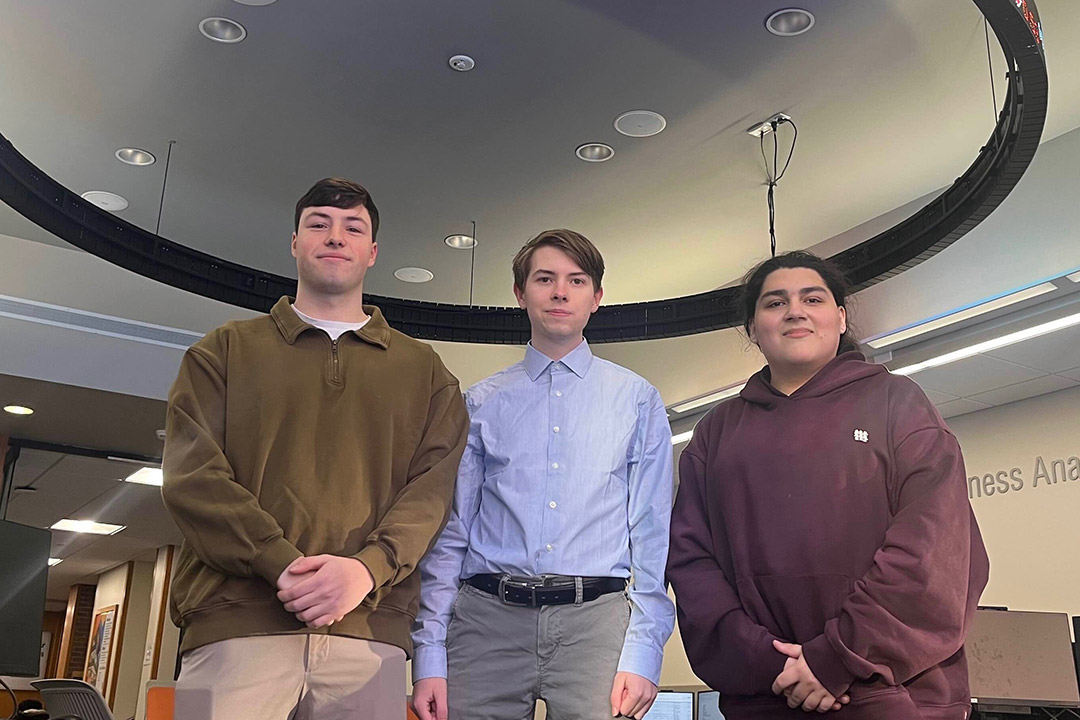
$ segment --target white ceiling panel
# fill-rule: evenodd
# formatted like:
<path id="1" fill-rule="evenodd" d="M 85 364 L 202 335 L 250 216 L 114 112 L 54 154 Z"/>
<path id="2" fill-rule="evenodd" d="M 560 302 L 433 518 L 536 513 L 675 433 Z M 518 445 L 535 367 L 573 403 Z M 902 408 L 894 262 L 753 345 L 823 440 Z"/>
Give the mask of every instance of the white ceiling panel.
<path id="1" fill-rule="evenodd" d="M 946 402 L 957 399 L 959 396 L 948 393 L 923 387 L 923 389 L 927 396 L 936 406 Z"/>
<path id="2" fill-rule="evenodd" d="M 948 418 L 990 408 L 991 405 L 970 400 L 964 398 L 960 398 L 937 406 L 939 411 L 944 418 Z"/>
<path id="3" fill-rule="evenodd" d="M 1047 373 L 982 355 L 969 358 L 916 373 L 910 376 L 923 387 L 951 394 L 960 397 L 966 397 L 1039 377 Z"/>
<path id="4" fill-rule="evenodd" d="M 970 396 L 968 399 L 993 405 L 1001 405 L 1048 393 L 1073 387 L 1080 383 L 1057 375 L 1048 375 L 992 390 Z"/>
<path id="5" fill-rule="evenodd" d="M 1080 382 L 1080 367 L 1075 367 L 1075 368 L 1057 373 L 1057 374 L 1067 378 L 1075 380 Z"/>
<path id="6" fill-rule="evenodd" d="M 993 357 L 1051 373 L 1055 373 L 1075 367 L 1080 358 L 1080 326 L 1074 326 L 1017 344 L 998 349 L 985 354 Z"/>

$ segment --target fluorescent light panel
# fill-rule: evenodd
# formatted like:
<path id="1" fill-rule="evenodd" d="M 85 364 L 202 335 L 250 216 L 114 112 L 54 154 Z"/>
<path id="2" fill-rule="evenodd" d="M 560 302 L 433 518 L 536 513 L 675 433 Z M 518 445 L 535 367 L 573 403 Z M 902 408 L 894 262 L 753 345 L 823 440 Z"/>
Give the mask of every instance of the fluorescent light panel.
<path id="1" fill-rule="evenodd" d="M 63 558 L 54 558 L 50 557 L 48 560 L 48 566 L 51 567 L 55 566 L 63 562 Z"/>
<path id="2" fill-rule="evenodd" d="M 1048 281 L 975 306 L 949 314 L 864 343 L 874 349 L 879 349 L 992 311 L 1054 291 L 1057 287 Z"/>
<path id="3" fill-rule="evenodd" d="M 681 413 L 731 397 L 739 393 L 745 385 L 745 382 L 719 390 L 719 391 L 675 406 L 671 409 L 677 413 Z"/>
<path id="4" fill-rule="evenodd" d="M 52 525 L 50 529 L 70 532 L 90 534 L 109 535 L 113 535 L 125 529 L 125 526 L 105 523 L 100 523 L 87 520 L 77 520 L 65 518 Z"/>
<path id="5" fill-rule="evenodd" d="M 1066 276 L 1067 279 L 1074 283 L 1080 283 L 1080 271 L 1077 271 Z"/>
<path id="6" fill-rule="evenodd" d="M 927 369 L 944 365 L 979 354 L 1017 343 L 1080 324 L 1080 313 L 1072 315 L 1015 332 L 990 340 L 979 343 L 892 371 L 894 374 L 909 375 Z"/>
<path id="7" fill-rule="evenodd" d="M 161 487 L 163 483 L 163 476 L 161 468 L 147 467 L 143 467 L 138 470 L 124 479 L 125 482 L 135 483 L 154 486 Z"/>
<path id="8" fill-rule="evenodd" d="M 689 430 L 684 432 L 673 435 L 671 439 L 673 445 L 677 445 L 688 441 L 692 438 L 693 434 L 693 430 Z"/>

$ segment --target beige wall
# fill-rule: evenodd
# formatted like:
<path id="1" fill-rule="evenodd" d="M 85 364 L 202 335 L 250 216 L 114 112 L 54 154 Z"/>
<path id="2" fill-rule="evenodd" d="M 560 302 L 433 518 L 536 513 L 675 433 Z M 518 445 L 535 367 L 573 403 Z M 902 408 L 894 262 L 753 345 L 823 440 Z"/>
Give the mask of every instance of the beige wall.
<path id="1" fill-rule="evenodd" d="M 129 562 L 107 571 L 99 577 L 95 599 L 94 610 L 95 616 L 99 609 L 113 605 L 118 606 L 114 627 L 115 638 L 112 643 L 109 672 L 115 679 L 115 694 L 111 690 L 105 697 L 113 696 L 111 707 L 116 718 L 128 718 L 135 715 L 139 690 L 140 669 L 149 615 L 154 564 L 146 562 Z"/>
<path id="2" fill-rule="evenodd" d="M 172 682 L 179 640 L 179 630 L 168 615 L 168 595 L 170 582 L 178 555 L 178 548 L 166 546 L 158 549 L 153 569 L 149 611 L 144 646 L 141 658 L 142 663 L 135 717 L 139 720 L 145 718 L 146 692 L 147 683 L 154 681 Z M 158 642 L 159 628 L 161 632 L 160 646 Z"/>
<path id="3" fill-rule="evenodd" d="M 969 478 L 969 493 L 991 560 L 990 582 L 982 598 L 982 604 L 1007 606 L 1016 610 L 1064 612 L 1080 616 L 1080 388 L 1074 388 L 954 418 L 947 421 L 961 443 Z M 1049 478 L 1037 476 L 1043 466 Z M 1058 481 L 1052 482 L 1056 460 Z M 993 494 L 987 494 L 983 488 L 993 488 Z"/>

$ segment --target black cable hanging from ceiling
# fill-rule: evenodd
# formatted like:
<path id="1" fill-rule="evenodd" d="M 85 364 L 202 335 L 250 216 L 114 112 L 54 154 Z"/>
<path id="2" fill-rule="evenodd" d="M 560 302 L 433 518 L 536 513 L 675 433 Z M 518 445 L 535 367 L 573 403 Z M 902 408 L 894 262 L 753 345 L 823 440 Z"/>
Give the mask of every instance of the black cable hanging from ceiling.
<path id="1" fill-rule="evenodd" d="M 771 171 L 765 153 L 764 145 L 765 131 L 759 135 L 760 147 L 768 186 L 767 197 L 771 258 L 776 256 L 775 207 L 774 192 L 779 182 L 786 173 L 792 159 L 798 136 L 797 126 L 790 117 L 774 118 L 770 123 L 773 142 L 773 161 Z M 790 124 L 794 132 L 786 161 L 782 169 L 777 173 L 778 157 L 778 127 L 783 124 Z"/>

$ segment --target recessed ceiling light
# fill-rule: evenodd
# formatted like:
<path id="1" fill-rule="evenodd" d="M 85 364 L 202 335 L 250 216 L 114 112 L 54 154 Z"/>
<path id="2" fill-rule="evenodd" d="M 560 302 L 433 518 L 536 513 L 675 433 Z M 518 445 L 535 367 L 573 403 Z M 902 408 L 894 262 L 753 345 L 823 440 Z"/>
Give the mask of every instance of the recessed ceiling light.
<path id="1" fill-rule="evenodd" d="M 48 566 L 51 567 L 55 566 L 63 562 L 63 558 L 56 558 L 50 557 L 48 560 Z"/>
<path id="2" fill-rule="evenodd" d="M 678 434 L 672 435 L 671 440 L 672 446 L 677 445 L 688 441 L 692 438 L 694 430 L 690 430 Z"/>
<path id="3" fill-rule="evenodd" d="M 231 19 L 220 17 L 211 17 L 201 20 L 198 27 L 201 33 L 210 40 L 227 44 L 238 43 L 245 39 L 247 34 L 246 29 L 239 23 Z"/>
<path id="4" fill-rule="evenodd" d="M 259 7 L 274 4 L 278 0 L 233 0 L 239 4 L 249 6 L 255 6 Z"/>
<path id="5" fill-rule="evenodd" d="M 161 468 L 148 467 L 144 467 L 123 479 L 125 482 L 156 486 L 160 488 L 163 484 L 163 474 Z"/>
<path id="6" fill-rule="evenodd" d="M 82 193 L 81 197 L 100 208 L 110 212 L 118 212 L 126 209 L 129 205 L 128 201 L 120 195 L 105 191 L 90 191 Z"/>
<path id="7" fill-rule="evenodd" d="M 1074 283 L 1080 283 L 1080 271 L 1077 271 L 1066 276 L 1067 279 Z"/>
<path id="8" fill-rule="evenodd" d="M 462 54 L 458 54 L 451 57 L 448 62 L 449 66 L 456 71 L 461 72 L 468 72 L 475 68 L 475 60 L 470 56 Z"/>
<path id="9" fill-rule="evenodd" d="M 799 8 L 786 8 L 772 13 L 766 18 L 765 25 L 770 33 L 783 37 L 797 36 L 810 30 L 815 25 L 815 16 L 807 10 Z"/>
<path id="10" fill-rule="evenodd" d="M 125 526 L 105 523 L 100 523 L 87 520 L 77 520 L 65 518 L 52 525 L 50 529 L 71 532 L 88 534 L 109 535 L 113 535 L 125 529 Z"/>
<path id="11" fill-rule="evenodd" d="M 463 234 L 453 234 L 445 237 L 444 240 L 445 244 L 454 249 L 470 249 L 476 246 L 476 241 L 474 237 Z"/>
<path id="12" fill-rule="evenodd" d="M 118 159 L 126 164 L 137 166 L 146 166 L 151 165 L 156 161 L 156 157 L 148 151 L 138 148 L 128 147 L 118 149 L 115 154 Z"/>
<path id="13" fill-rule="evenodd" d="M 4 407 L 5 412 L 15 415 L 26 416 L 33 414 L 34 410 L 28 406 L 14 405 L 8 405 Z"/>
<path id="14" fill-rule="evenodd" d="M 578 158 L 587 162 L 593 162 L 595 163 L 607 161 L 613 157 L 615 153 L 614 149 L 609 145 L 602 143 L 587 143 L 576 148 L 575 153 Z"/>
<path id="15" fill-rule="evenodd" d="M 666 128 L 666 119 L 658 113 L 647 110 L 633 110 L 620 114 L 614 121 L 614 128 L 623 135 L 639 138 L 648 137 L 658 134 Z"/>
<path id="16" fill-rule="evenodd" d="M 403 267 L 394 271 L 394 276 L 401 281 L 411 283 L 425 283 L 431 281 L 434 276 L 432 272 L 426 269 L 417 267 Z"/>

